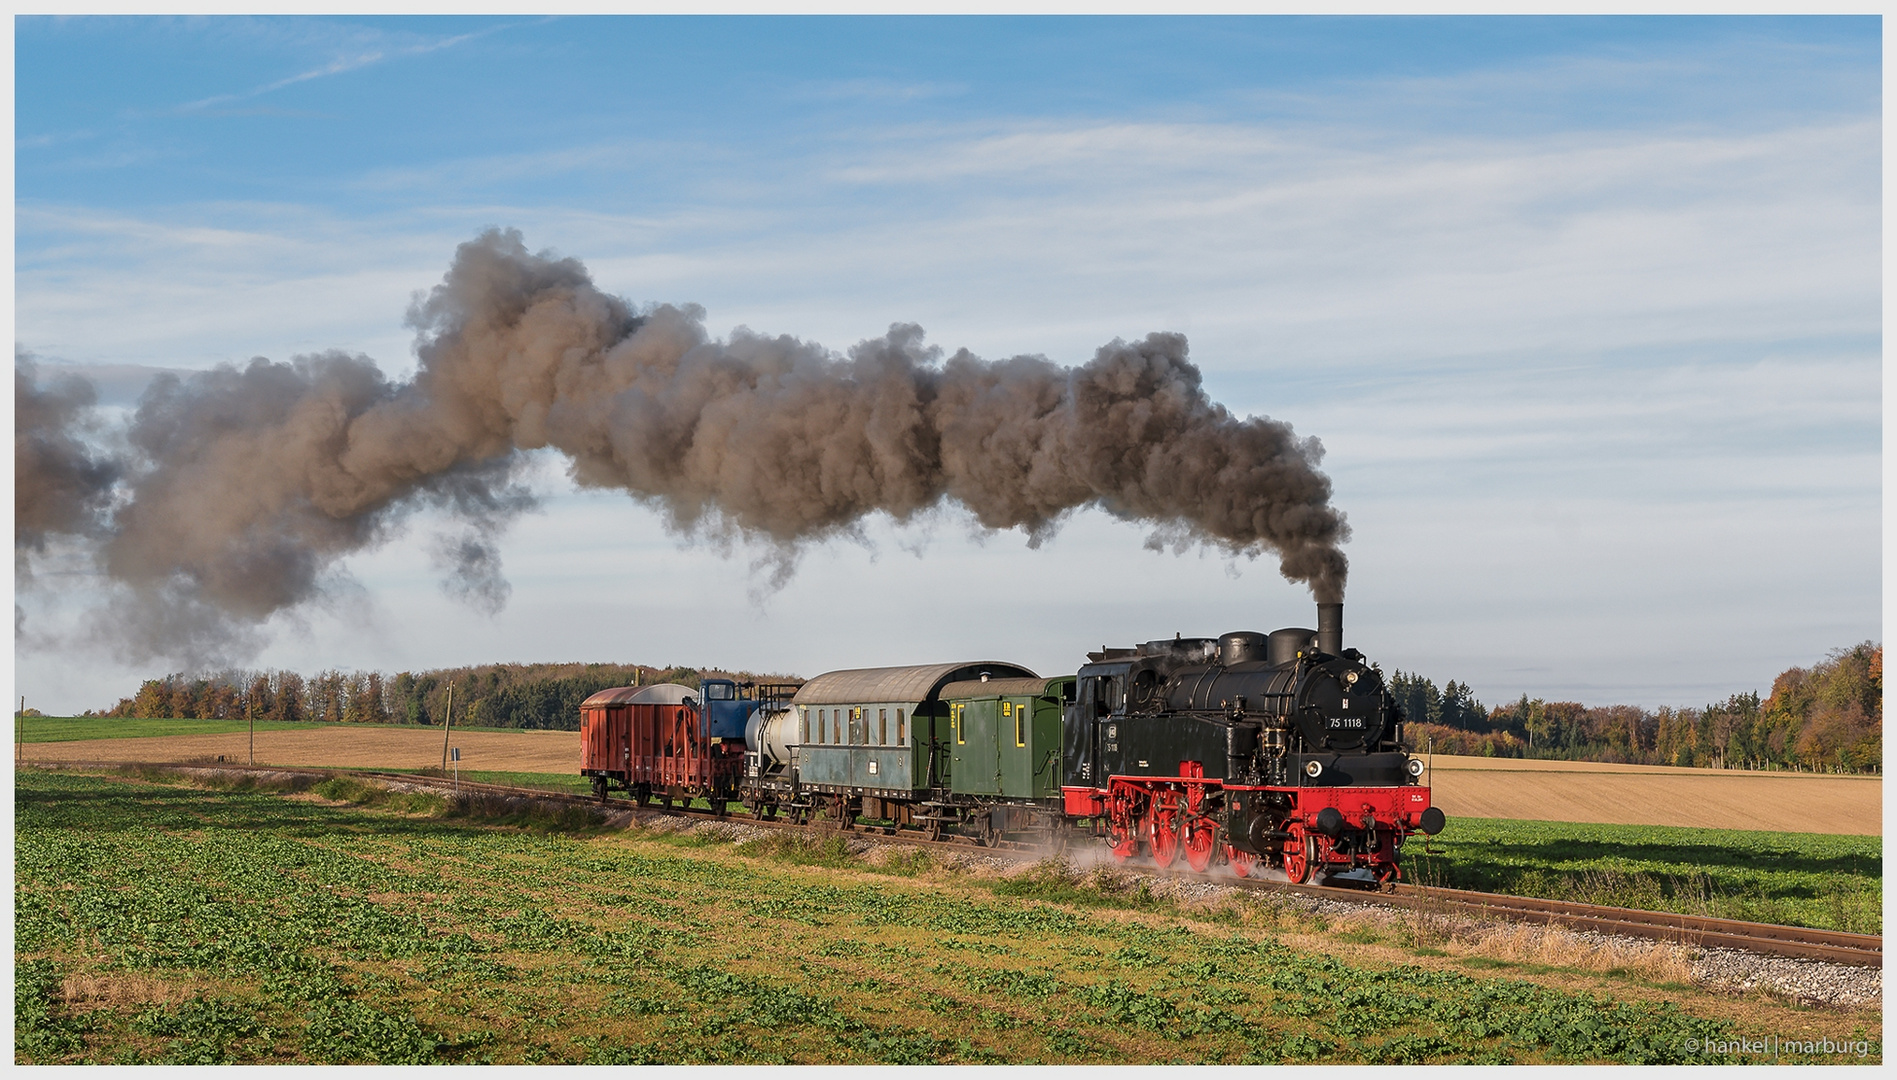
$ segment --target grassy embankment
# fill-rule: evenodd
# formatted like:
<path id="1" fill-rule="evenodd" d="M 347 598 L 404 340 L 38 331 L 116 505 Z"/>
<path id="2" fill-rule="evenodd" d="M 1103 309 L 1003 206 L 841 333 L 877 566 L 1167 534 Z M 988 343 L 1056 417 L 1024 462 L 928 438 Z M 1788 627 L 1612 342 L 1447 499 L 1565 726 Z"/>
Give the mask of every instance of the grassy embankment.
<path id="1" fill-rule="evenodd" d="M 911 854 L 872 868 L 829 847 L 773 838 L 735 846 L 728 837 L 508 828 L 465 818 L 436 795 L 390 795 L 344 777 L 314 788 L 323 801 L 260 790 L 188 788 L 151 769 L 143 779 L 22 771 L 17 778 L 16 1055 L 28 1062 L 1183 1062 L 1706 1061 L 1687 1042 L 1735 1030 L 1875 1031 L 1874 1015 L 1812 1015 L 1768 1005 L 1739 1007 L 1685 987 L 1625 985 L 1630 1001 L 1531 980 L 1467 973 L 1421 948 L 1412 960 L 1329 936 L 1308 917 L 1258 903 L 1188 912 L 1143 891 L 1109 895 L 1053 874 L 979 881 Z"/>
<path id="2" fill-rule="evenodd" d="M 1483 819 L 1458 819 L 1429 845 L 1442 854 L 1425 855 L 1420 836 L 1405 848 L 1406 875 L 1413 881 L 1447 887 L 1865 933 L 1881 933 L 1881 837 Z"/>

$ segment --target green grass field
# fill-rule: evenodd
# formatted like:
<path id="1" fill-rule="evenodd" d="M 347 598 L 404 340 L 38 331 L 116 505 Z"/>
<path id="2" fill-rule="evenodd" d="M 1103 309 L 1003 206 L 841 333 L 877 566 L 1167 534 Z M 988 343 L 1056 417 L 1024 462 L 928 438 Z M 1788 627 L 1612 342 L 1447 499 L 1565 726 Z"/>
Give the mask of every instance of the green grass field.
<path id="1" fill-rule="evenodd" d="M 1458 818 L 1430 844 L 1442 854 L 1426 855 L 1419 836 L 1405 847 L 1405 876 L 1422 884 L 1865 933 L 1881 933 L 1881 837 L 1874 837 Z"/>
<path id="2" fill-rule="evenodd" d="M 1723 1026 L 1661 1001 L 1638 1003 L 1418 965 L 1353 963 L 1281 943 L 1276 917 L 1182 912 L 1146 900 L 1053 903 L 1038 889 L 965 880 L 915 856 L 875 870 L 807 842 L 517 828 L 450 817 L 434 795 L 383 795 L 344 777 L 314 789 L 342 806 L 257 790 L 189 788 L 148 770 L 146 780 L 24 770 L 16 783 L 16 1057 L 34 1063 L 889 1063 L 1652 1062 L 1721 1060 L 1685 1048 Z"/>
<path id="3" fill-rule="evenodd" d="M 27 743 L 78 741 L 105 739 L 221 734 L 250 731 L 247 721 L 106 717 L 16 717 L 16 737 Z M 340 728 L 358 729 L 368 725 L 259 721 L 254 728 L 258 731 L 297 730 Z M 457 725 L 456 730 L 496 732 L 520 730 L 507 728 L 463 727 Z M 410 725 L 381 725 L 393 727 L 414 727 Z"/>

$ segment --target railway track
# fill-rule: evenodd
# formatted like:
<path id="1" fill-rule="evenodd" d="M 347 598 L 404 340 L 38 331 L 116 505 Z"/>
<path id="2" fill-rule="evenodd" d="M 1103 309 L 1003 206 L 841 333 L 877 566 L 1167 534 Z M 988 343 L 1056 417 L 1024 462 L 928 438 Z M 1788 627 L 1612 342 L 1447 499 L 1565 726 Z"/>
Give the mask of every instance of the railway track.
<path id="1" fill-rule="evenodd" d="M 1302 885 L 1232 876 L 1212 879 L 1247 891 L 1274 892 L 1448 914 L 1507 919 L 1624 936 L 1858 966 L 1882 967 L 1881 935 L 1869 935 L 1451 889 L 1405 885 L 1390 893 L 1336 886 Z M 1003 841 L 990 847 L 965 837 L 934 840 L 890 827 L 857 825 L 847 830 L 739 815 L 723 815 L 689 806 L 642 806 L 615 799 L 607 807 L 630 811 L 640 818 L 666 817 L 732 821 L 770 830 L 794 832 L 824 831 L 884 839 L 918 847 L 981 851 L 1027 858 L 1047 857 L 1047 846 Z M 204 768 L 242 772 L 268 772 L 327 777 L 343 775 L 500 797 L 529 798 L 598 809 L 602 804 L 593 796 L 408 773 L 197 762 L 165 763 L 163 767 Z M 1128 863 L 1125 870 L 1158 878 L 1207 879 L 1203 876 Z M 160 764 L 137 762 L 31 762 L 62 767 L 117 767 Z"/>
<path id="2" fill-rule="evenodd" d="M 1506 919 L 1639 938 L 1868 967 L 1882 966 L 1881 935 L 1867 935 L 1562 901 L 1416 886 L 1402 886 L 1393 894 L 1378 894 L 1356 889 L 1239 881 L 1239 887 L 1286 891 L 1315 896 L 1442 913 Z"/>

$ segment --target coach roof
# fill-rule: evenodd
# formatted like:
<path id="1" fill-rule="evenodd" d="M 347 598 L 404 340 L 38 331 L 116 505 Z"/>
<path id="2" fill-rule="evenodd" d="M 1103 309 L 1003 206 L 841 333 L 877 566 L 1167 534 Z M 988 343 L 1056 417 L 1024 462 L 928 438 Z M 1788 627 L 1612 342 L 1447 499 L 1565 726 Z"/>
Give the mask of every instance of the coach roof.
<path id="1" fill-rule="evenodd" d="M 1032 678 L 992 678 L 988 681 L 968 680 L 950 683 L 940 688 L 939 695 L 942 700 L 962 698 L 1013 696 L 1040 696 L 1049 693 L 1049 685 L 1060 679 Z"/>
<path id="2" fill-rule="evenodd" d="M 984 672 L 992 678 L 1036 678 L 1035 673 L 1021 666 L 997 661 L 982 661 L 896 667 L 840 670 L 819 675 L 804 684 L 791 701 L 798 705 L 851 704 L 877 702 L 922 702 L 932 699 L 945 684 L 960 680 L 978 679 Z"/>

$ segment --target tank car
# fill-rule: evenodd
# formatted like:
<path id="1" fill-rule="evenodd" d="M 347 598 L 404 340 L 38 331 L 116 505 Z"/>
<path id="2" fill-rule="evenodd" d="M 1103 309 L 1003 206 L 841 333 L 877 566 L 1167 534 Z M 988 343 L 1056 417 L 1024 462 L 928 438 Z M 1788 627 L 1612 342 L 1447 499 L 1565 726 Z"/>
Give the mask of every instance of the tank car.
<path id="1" fill-rule="evenodd" d="M 1377 670 L 1342 642 L 1342 604 L 1320 604 L 1318 629 L 1286 628 L 1267 634 L 1236 631 L 1215 639 L 1177 639 L 1091 653 L 1078 674 L 1078 694 L 1065 722 L 1063 805 L 1068 817 L 1086 819 L 1121 860 L 1143 853 L 1167 867 L 1181 857 L 1201 873 L 1223 859 L 1242 877 L 1268 863 L 1299 884 L 1324 873 L 1363 869 L 1386 885 L 1400 877 L 1398 850 L 1416 830 L 1433 835 L 1445 822 L 1420 780 L 1424 763 L 1409 756 L 1401 742 L 1402 717 Z"/>

